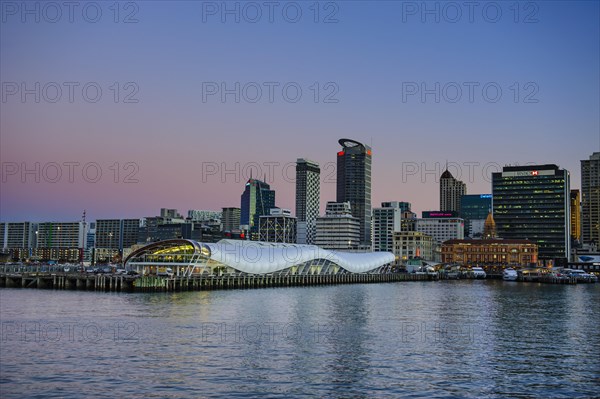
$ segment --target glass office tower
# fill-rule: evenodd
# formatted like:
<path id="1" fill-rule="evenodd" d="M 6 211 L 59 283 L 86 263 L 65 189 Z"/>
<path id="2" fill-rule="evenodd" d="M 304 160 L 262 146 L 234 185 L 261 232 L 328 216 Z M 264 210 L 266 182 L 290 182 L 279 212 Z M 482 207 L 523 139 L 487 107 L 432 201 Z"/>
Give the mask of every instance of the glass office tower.
<path id="1" fill-rule="evenodd" d="M 554 165 L 512 166 L 504 167 L 502 172 L 492 173 L 493 214 L 496 224 L 498 237 L 509 239 L 529 239 L 539 245 L 539 260 L 556 260 L 563 261 L 569 258 L 570 250 L 570 181 L 569 172 Z"/>
<path id="2" fill-rule="evenodd" d="M 245 189 L 241 197 L 240 225 L 249 231 L 258 232 L 259 222 L 259 217 L 263 215 L 270 215 L 270 210 L 275 207 L 275 191 L 270 189 L 270 185 L 257 179 L 250 178 L 246 184 Z"/>

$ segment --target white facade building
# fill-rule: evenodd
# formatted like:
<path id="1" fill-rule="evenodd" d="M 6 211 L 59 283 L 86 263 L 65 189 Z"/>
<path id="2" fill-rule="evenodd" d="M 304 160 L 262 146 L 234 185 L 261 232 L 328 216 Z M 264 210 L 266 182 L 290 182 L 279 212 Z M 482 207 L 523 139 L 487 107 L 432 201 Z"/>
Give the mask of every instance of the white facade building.
<path id="1" fill-rule="evenodd" d="M 419 257 L 428 261 L 440 261 L 441 257 L 440 252 L 440 246 L 434 239 L 434 238 L 421 232 L 407 231 L 393 233 L 393 252 L 397 263 L 404 263 L 411 259 Z"/>
<path id="2" fill-rule="evenodd" d="M 373 250 L 377 252 L 380 251 L 393 251 L 393 233 L 401 230 L 401 222 L 402 210 L 398 201 L 394 201 L 392 202 L 383 202 L 381 208 L 373 208 Z"/>
<path id="3" fill-rule="evenodd" d="M 357 250 L 360 245 L 360 220 L 352 215 L 350 202 L 344 202 L 340 203 L 332 202 L 328 202 L 326 208 L 326 215 L 316 219 L 316 235 L 314 244 L 320 247 L 328 249 L 349 250 Z"/>
<path id="4" fill-rule="evenodd" d="M 434 240 L 440 243 L 452 239 L 464 239 L 464 220 L 461 218 L 425 218 L 416 220 L 416 231 L 426 234 L 434 238 Z"/>

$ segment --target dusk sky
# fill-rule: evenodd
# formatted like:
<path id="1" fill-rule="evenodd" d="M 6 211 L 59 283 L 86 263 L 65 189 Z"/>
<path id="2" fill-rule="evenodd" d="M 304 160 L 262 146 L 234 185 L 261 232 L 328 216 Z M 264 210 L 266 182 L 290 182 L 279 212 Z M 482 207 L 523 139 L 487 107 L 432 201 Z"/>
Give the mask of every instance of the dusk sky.
<path id="1" fill-rule="evenodd" d="M 276 206 L 295 210 L 294 163 L 298 157 L 308 158 L 321 164 L 321 205 L 335 199 L 335 164 L 339 138 L 350 138 L 373 146 L 373 207 L 384 201 L 409 201 L 416 212 L 439 209 L 439 177 L 446 163 L 472 194 L 491 193 L 490 175 L 508 164 L 555 163 L 571 172 L 571 188 L 580 188 L 580 161 L 600 149 L 600 3 L 596 1 L 480 2 L 471 10 L 463 3 L 430 2 L 424 7 L 422 2 L 365 1 L 313 2 L 227 2 L 157 1 L 119 2 L 75 2 L 72 10 L 60 3 L 1 1 L 0 70 L 2 84 L 0 151 L 2 166 L 0 217 L 3 221 L 76 221 L 86 208 L 88 219 L 154 216 L 163 208 L 219 210 L 223 207 L 240 206 L 240 196 L 251 169 L 254 177 L 265 176 L 276 193 Z"/>

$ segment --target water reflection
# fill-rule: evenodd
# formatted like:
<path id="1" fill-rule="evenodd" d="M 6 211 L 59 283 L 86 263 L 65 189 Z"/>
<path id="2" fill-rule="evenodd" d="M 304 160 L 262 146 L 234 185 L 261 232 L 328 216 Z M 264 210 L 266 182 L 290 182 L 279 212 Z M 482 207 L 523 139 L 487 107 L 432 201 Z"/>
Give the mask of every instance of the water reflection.
<path id="1" fill-rule="evenodd" d="M 326 351 L 329 356 L 326 365 L 332 385 L 328 393 L 336 397 L 341 394 L 356 397 L 364 397 L 359 393 L 364 392 L 364 387 L 368 385 L 366 380 L 370 367 L 368 344 L 373 341 L 374 330 L 370 335 L 369 327 L 369 289 L 364 285 L 356 285 L 353 290 L 343 289 L 346 287 L 337 287 L 330 299 L 327 317 L 331 322 L 334 333 L 327 343 Z M 340 391 L 340 386 L 346 388 Z"/>
<path id="2" fill-rule="evenodd" d="M 2 327 L 0 351 L 0 391 L 3 398 L 41 395 L 80 398 L 83 387 L 97 396 L 152 397 L 300 397 L 313 395 L 323 397 L 517 397 L 595 396 L 600 388 L 600 332 L 598 326 L 600 285 L 556 286 L 494 281 L 412 283 L 155 294 L 125 294 L 9 289 L 0 289 L 0 315 Z"/>

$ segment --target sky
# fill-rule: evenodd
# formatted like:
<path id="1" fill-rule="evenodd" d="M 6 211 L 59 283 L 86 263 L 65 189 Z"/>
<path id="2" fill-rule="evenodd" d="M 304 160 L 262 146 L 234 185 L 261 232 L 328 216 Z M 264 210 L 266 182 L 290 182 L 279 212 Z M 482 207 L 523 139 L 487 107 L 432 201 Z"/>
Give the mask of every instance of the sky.
<path id="1" fill-rule="evenodd" d="M 195 2 L 191 1 L 83 2 L 0 1 L 0 43 L 0 156 L 1 160 L 0 221 L 76 221 L 86 209 L 88 220 L 154 216 L 162 208 L 219 210 L 223 207 L 238 206 L 248 176 L 266 178 L 276 192 L 276 206 L 295 210 L 295 159 L 308 158 L 321 164 L 321 206 L 335 199 L 335 164 L 339 138 L 350 138 L 373 146 L 372 201 L 374 208 L 384 201 L 409 201 L 416 212 L 439 209 L 439 176 L 447 165 L 454 176 L 466 182 L 468 194 L 491 193 L 490 175 L 506 165 L 554 163 L 571 172 L 571 188 L 580 188 L 580 161 L 600 149 L 600 3 L 596 1 L 478 2 L 362 1 Z"/>

